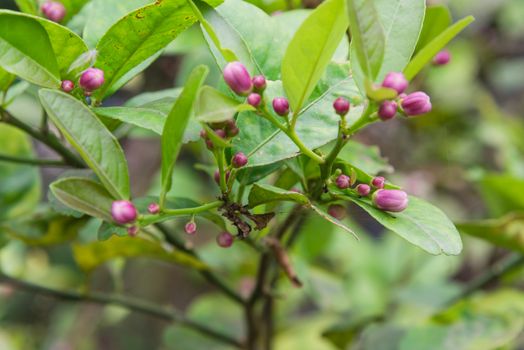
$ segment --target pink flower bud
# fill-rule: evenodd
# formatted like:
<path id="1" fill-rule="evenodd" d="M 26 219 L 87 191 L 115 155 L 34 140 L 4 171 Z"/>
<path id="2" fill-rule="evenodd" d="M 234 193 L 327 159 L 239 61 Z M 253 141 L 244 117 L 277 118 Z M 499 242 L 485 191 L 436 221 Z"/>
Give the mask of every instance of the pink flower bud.
<path id="1" fill-rule="evenodd" d="M 228 85 L 236 94 L 241 95 L 246 95 L 250 93 L 252 89 L 253 85 L 249 73 L 246 68 L 242 63 L 237 61 L 228 63 L 224 69 L 223 74 L 224 79 Z"/>
<path id="2" fill-rule="evenodd" d="M 148 205 L 148 212 L 151 214 L 158 214 L 160 210 L 160 208 L 159 204 L 155 203 L 152 203 Z"/>
<path id="3" fill-rule="evenodd" d="M 68 80 L 64 80 L 63 82 L 62 80 L 61 87 L 62 91 L 66 92 L 67 93 L 71 92 L 74 88 L 75 84 L 72 81 Z"/>
<path id="4" fill-rule="evenodd" d="M 357 193 L 361 196 L 368 196 L 371 190 L 370 186 L 366 184 L 360 184 L 356 187 Z"/>
<path id="5" fill-rule="evenodd" d="M 386 75 L 382 84 L 383 87 L 390 88 L 397 91 L 399 94 L 403 92 L 407 89 L 409 83 L 403 74 L 404 73 L 396 72 L 391 72 Z"/>
<path id="6" fill-rule="evenodd" d="M 231 120 L 226 121 L 226 125 L 225 127 L 227 136 L 229 137 L 233 137 L 239 134 L 239 129 L 236 124 L 236 121 L 233 119 L 229 119 Z"/>
<path id="7" fill-rule="evenodd" d="M 79 84 L 85 91 L 90 92 L 95 90 L 99 88 L 103 85 L 105 80 L 104 77 L 104 73 L 102 70 L 95 68 L 89 68 L 83 72 L 80 78 Z"/>
<path id="8" fill-rule="evenodd" d="M 42 12 L 46 18 L 57 23 L 63 20 L 63 19 L 66 15 L 66 9 L 62 3 L 53 1 L 46 1 L 46 2 L 42 4 L 41 9 Z"/>
<path id="9" fill-rule="evenodd" d="M 410 94 L 401 100 L 401 105 L 404 112 L 409 116 L 415 116 L 427 113 L 431 111 L 432 107 L 431 101 L 429 96 L 423 92 L 419 91 Z"/>
<path id="10" fill-rule="evenodd" d="M 349 176 L 342 174 L 338 176 L 336 180 L 336 186 L 340 189 L 345 189 L 349 188 L 351 184 L 350 180 L 351 180 Z"/>
<path id="11" fill-rule="evenodd" d="M 335 110 L 335 111 L 338 115 L 342 116 L 346 115 L 349 111 L 350 107 L 350 102 L 346 99 L 342 97 L 339 97 L 334 101 L 333 106 Z"/>
<path id="12" fill-rule="evenodd" d="M 139 231 L 139 227 L 135 226 L 131 226 L 127 228 L 128 235 L 131 237 L 136 237 L 138 235 Z"/>
<path id="13" fill-rule="evenodd" d="M 219 234 L 216 239 L 217 243 L 220 247 L 227 248 L 231 246 L 233 244 L 234 238 L 229 232 L 223 232 Z"/>
<path id="14" fill-rule="evenodd" d="M 248 96 L 247 100 L 248 104 L 256 108 L 260 105 L 261 101 L 261 96 L 257 93 L 252 93 Z"/>
<path id="15" fill-rule="evenodd" d="M 342 220 L 346 217 L 347 211 L 346 213 L 346 209 L 344 206 L 337 204 L 333 204 L 335 205 L 330 205 L 328 209 L 328 214 L 336 219 L 341 220 Z"/>
<path id="16" fill-rule="evenodd" d="M 281 116 L 287 116 L 289 113 L 289 103 L 287 99 L 283 97 L 275 97 L 272 102 L 273 108 L 276 113 Z"/>
<path id="17" fill-rule="evenodd" d="M 380 189 L 384 188 L 385 182 L 385 178 L 380 176 L 377 176 L 372 179 L 371 183 L 375 188 Z"/>
<path id="18" fill-rule="evenodd" d="M 393 118 L 395 116 L 397 112 L 398 104 L 394 101 L 385 101 L 381 103 L 381 104 L 378 111 L 378 115 L 381 120 L 386 121 Z"/>
<path id="19" fill-rule="evenodd" d="M 258 76 L 254 76 L 252 80 L 253 84 L 254 87 L 256 91 L 261 92 L 265 89 L 267 85 L 265 77 L 262 75 L 256 75 Z"/>
<path id="20" fill-rule="evenodd" d="M 439 66 L 448 64 L 451 59 L 451 55 L 449 51 L 447 50 L 443 50 L 438 53 L 437 53 L 433 59 L 433 64 Z"/>
<path id="21" fill-rule="evenodd" d="M 138 213 L 133 203 L 129 201 L 123 200 L 119 200 L 112 203 L 111 212 L 112 217 L 114 221 L 118 224 L 122 225 L 131 223 L 135 221 L 138 215 Z"/>
<path id="22" fill-rule="evenodd" d="M 408 197 L 405 191 L 399 190 L 388 190 L 380 189 L 375 192 L 372 197 L 372 200 L 375 206 L 380 209 L 385 211 L 396 212 L 400 212 L 407 208 L 408 202 Z"/>
<path id="23" fill-rule="evenodd" d="M 248 163 L 248 159 L 246 155 L 244 153 L 240 152 L 237 152 L 232 159 L 232 163 L 235 168 L 240 168 L 244 166 Z"/>
<path id="24" fill-rule="evenodd" d="M 185 232 L 189 235 L 191 235 L 195 234 L 197 230 L 197 226 L 195 222 L 193 221 L 187 222 L 184 228 Z"/>

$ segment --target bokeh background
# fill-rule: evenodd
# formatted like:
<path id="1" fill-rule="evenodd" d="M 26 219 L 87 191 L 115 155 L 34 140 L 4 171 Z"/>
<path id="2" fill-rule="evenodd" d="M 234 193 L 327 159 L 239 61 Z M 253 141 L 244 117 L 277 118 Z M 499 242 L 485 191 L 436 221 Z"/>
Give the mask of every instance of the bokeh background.
<path id="1" fill-rule="evenodd" d="M 284 281 L 280 285 L 277 349 L 317 350 L 342 348 L 355 349 L 524 349 L 524 295 L 524 269 L 516 269 L 503 278 L 488 284 L 484 298 L 447 311 L 438 322 L 428 320 L 468 283 L 507 257 L 511 250 L 524 250 L 524 205 L 524 0 L 434 0 L 429 4 L 448 4 L 454 19 L 473 14 L 477 20 L 448 46 L 453 58 L 448 66 L 426 68 L 414 84 L 431 94 L 434 109 L 429 115 L 406 122 L 399 119 L 369 127 L 357 137 L 363 144 L 376 145 L 395 170 L 388 177 L 410 193 L 427 199 L 441 208 L 458 224 L 489 219 L 494 235 L 512 237 L 505 249 L 464 234 L 464 252 L 458 257 L 430 256 L 382 229 L 356 207 L 349 207 L 354 227 L 364 233 L 360 243 L 315 218 L 308 220 L 291 256 L 305 287 L 298 291 Z M 65 302 L 25 292 L 3 285 L 0 289 L 0 350 L 41 349 L 57 350 L 226 349 L 186 329 L 117 307 Z M 208 287 L 198 275 L 172 265 L 148 259 L 114 260 L 87 276 L 75 265 L 69 245 L 33 246 L 17 239 L 1 242 L 0 265 L 2 270 L 29 280 L 66 289 L 88 287 L 102 291 L 115 291 L 176 307 L 216 328 L 232 334 L 241 334 L 243 327 L 241 310 Z M 180 86 L 194 66 L 203 62 L 213 69 L 208 83 L 219 82 L 220 75 L 197 26 L 181 35 L 158 60 L 108 101 L 106 105 L 120 105 L 138 93 Z M 189 242 L 200 247 L 204 259 L 218 270 L 240 290 L 249 291 L 258 259 L 242 244 L 223 251 L 214 244 L 213 228 L 199 222 L 199 234 Z M 126 130 L 123 143 L 130 166 L 133 192 L 136 197 L 155 192 L 159 185 L 160 146 L 158 138 L 142 129 Z M 205 172 L 195 172 L 194 165 L 208 162 L 201 144 L 192 144 L 184 150 L 174 186 L 177 195 L 203 199 L 213 198 L 217 191 Z M 0 162 L 0 196 L 17 184 L 12 181 L 33 181 L 31 196 L 45 200 L 49 183 L 64 170 L 58 169 L 9 168 Z M 9 111 L 36 125 L 42 113 L 36 98 L 36 89 L 30 87 L 12 103 Z M 286 10 L 290 7 L 315 7 L 317 2 L 308 0 L 302 2 L 264 0 L 252 2 L 269 13 Z M 88 241 L 95 235 L 99 222 L 92 220 L 80 229 L 80 238 Z M 33 142 L 35 151 L 44 158 L 53 154 L 43 146 Z M 13 1 L 1 0 L 0 7 L 15 9 Z M 393 347 L 400 333 L 405 335 L 399 347 Z M 173 223 L 181 233 L 184 221 Z M 0 150 L 9 148 L 0 137 Z M 54 229 L 75 229 L 65 224 Z M 13 180 L 13 171 L 21 175 Z"/>

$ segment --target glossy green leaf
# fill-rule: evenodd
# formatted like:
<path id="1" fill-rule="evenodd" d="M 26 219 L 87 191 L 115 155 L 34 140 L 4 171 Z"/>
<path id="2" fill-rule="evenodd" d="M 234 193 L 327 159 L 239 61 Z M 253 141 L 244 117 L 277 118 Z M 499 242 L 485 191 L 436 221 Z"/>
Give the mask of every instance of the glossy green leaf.
<path id="1" fill-rule="evenodd" d="M 73 245 L 73 253 L 76 261 L 80 268 L 87 272 L 90 272 L 100 265 L 110 260 L 121 257 L 126 258 L 133 258 L 142 257 L 155 259 L 178 264 L 204 270 L 207 266 L 195 258 L 188 254 L 180 251 L 166 251 L 160 244 L 147 240 L 136 237 L 135 238 L 127 237 L 115 237 L 103 242 L 96 242 L 84 245 L 77 244 Z"/>
<path id="2" fill-rule="evenodd" d="M 387 159 L 382 157 L 378 146 L 373 146 L 365 145 L 356 141 L 350 140 L 338 155 L 338 158 L 357 167 L 369 175 L 374 176 L 380 173 L 389 173 L 393 172 L 393 167 L 388 163 Z"/>
<path id="3" fill-rule="evenodd" d="M 47 87 L 59 87 L 61 82 L 58 64 L 51 42 L 45 29 L 40 23 L 31 17 L 10 11 L 2 10 L 0 13 L 0 66 L 7 71 L 35 84 Z"/>
<path id="4" fill-rule="evenodd" d="M 441 33 L 427 44 L 425 47 L 418 52 L 404 70 L 404 74 L 408 80 L 413 79 L 423 68 L 426 64 L 430 62 L 437 53 L 441 50 L 456 36 L 471 23 L 475 20 L 471 15 L 458 21 Z"/>
<path id="5" fill-rule="evenodd" d="M 193 70 L 188 79 L 184 88 L 172 108 L 168 116 L 163 130 L 162 139 L 162 180 L 161 203 L 172 186 L 172 176 L 176 161 L 182 144 L 184 133 L 190 119 L 193 114 L 194 104 L 203 83 L 209 71 L 206 66 L 198 66 Z"/>
<path id="6" fill-rule="evenodd" d="M 254 184 L 249 194 L 249 207 L 255 207 L 259 205 L 279 201 L 288 201 L 295 202 L 299 204 L 306 205 L 310 203 L 309 199 L 303 194 L 297 192 L 285 190 L 280 188 L 269 185 L 263 184 Z"/>
<path id="7" fill-rule="evenodd" d="M 362 113 L 362 97 L 352 78 L 348 76 L 349 68 L 347 64 L 332 64 L 328 66 L 326 73 L 317 85 L 308 104 L 301 112 L 296 125 L 296 130 L 300 138 L 309 148 L 316 149 L 334 140 L 337 136 L 339 117 L 333 111 L 332 103 L 338 96 L 346 96 L 351 100 L 352 106 L 347 118 L 349 124 L 354 123 Z M 294 157 L 299 154 L 297 147 L 288 137 L 279 131 L 269 122 L 255 113 L 242 112 L 237 119 L 237 124 L 240 130 L 239 136 L 233 139 L 234 152 L 240 151 L 250 156 L 247 167 L 252 167 L 270 164 L 286 159 Z M 280 82 L 268 82 L 268 86 L 264 93 L 266 101 L 271 101 L 273 98 L 284 94 Z M 274 118 L 280 118 L 276 114 Z"/>
<path id="8" fill-rule="evenodd" d="M 195 22 L 196 18 L 186 0 L 164 0 L 145 6 L 130 13 L 121 19 L 106 32 L 97 45 L 98 55 L 96 66 L 104 71 L 106 80 L 104 85 L 93 95 L 95 99 L 100 100 L 118 86 L 122 86 L 125 82 L 124 80 L 132 78 L 128 72 L 138 73 L 135 68 L 143 69 L 151 62 L 151 58 L 158 54 L 183 31 Z"/>
<path id="9" fill-rule="evenodd" d="M 333 217 L 318 207 L 314 205 L 311 205 L 311 207 L 315 213 L 325 220 L 331 223 L 347 232 L 351 233 L 358 241 L 358 237 L 355 232 L 344 224 L 339 220 Z"/>
<path id="10" fill-rule="evenodd" d="M 50 118 L 88 165 L 96 174 L 104 186 L 115 198 L 126 199 L 130 197 L 129 178 L 126 159 L 118 141 L 89 108 L 73 97 L 63 92 L 44 89 L 39 92 L 41 102 Z"/>
<path id="11" fill-rule="evenodd" d="M 423 48 L 432 40 L 445 30 L 451 25 L 452 21 L 451 13 L 447 7 L 443 5 L 437 5 L 435 6 L 431 6 L 426 8 L 426 12 L 422 29 L 417 44 L 415 51 L 416 52 L 420 51 Z"/>
<path id="12" fill-rule="evenodd" d="M 524 211 L 524 198 L 522 194 L 524 190 L 524 180 L 508 174 L 488 174 L 479 181 L 480 190 L 486 204 L 491 214 L 497 217 L 516 211 Z M 511 183 L 511 187 L 507 185 Z"/>
<path id="13" fill-rule="evenodd" d="M 368 199 L 347 197 L 347 199 L 357 204 L 381 224 L 386 228 L 394 232 L 411 243 L 421 248 L 431 254 L 437 255 L 443 253 L 447 255 L 456 255 L 460 253 L 462 249 L 462 244 L 460 236 L 457 230 L 453 224 L 445 214 L 441 210 L 427 202 L 410 195 L 408 207 L 403 211 L 399 213 L 391 213 L 382 211 L 374 207 Z"/>
<path id="14" fill-rule="evenodd" d="M 60 202 L 68 207 L 91 216 L 101 219 L 105 221 L 112 222 L 111 211 L 111 205 L 114 200 L 106 189 L 100 184 L 93 180 L 81 177 L 69 177 L 55 181 L 50 185 L 50 189 L 53 194 Z"/>
<path id="15" fill-rule="evenodd" d="M 17 164 L 1 161 L 0 162 L 0 221 L 8 220 L 26 214 L 35 208 L 39 201 L 41 192 L 40 183 L 40 177 L 38 169 L 21 164 Z M 35 156 L 32 149 L 32 145 L 28 137 L 21 131 L 11 126 L 4 124 L 0 124 L 0 154 L 4 154 L 10 156 L 28 158 L 34 158 Z"/>
<path id="16" fill-rule="evenodd" d="M 236 100 L 225 95 L 210 86 L 204 86 L 201 90 L 195 108 L 195 116 L 198 121 L 206 123 L 216 123 L 225 121 L 233 118 L 236 113 L 244 111 L 255 111 L 252 106 L 245 104 L 239 104 Z"/>
<path id="17" fill-rule="evenodd" d="M 128 0 L 124 1 L 118 0 L 91 0 L 92 3 L 83 32 L 83 37 L 86 43 L 89 47 L 94 48 L 107 31 L 121 18 L 130 12 L 153 2 L 152 0 Z"/>
<path id="18" fill-rule="evenodd" d="M 60 0 L 65 7 L 66 9 L 66 15 L 62 21 L 61 24 L 67 23 L 77 14 L 81 11 L 84 6 L 92 0 Z"/>
<path id="19" fill-rule="evenodd" d="M 11 85 L 15 79 L 17 77 L 16 76 L 6 71 L 2 68 L 0 66 L 0 93 L 4 93 Z"/>
<path id="20" fill-rule="evenodd" d="M 102 116 L 122 121 L 128 123 L 153 131 L 161 136 L 167 117 L 166 114 L 154 109 L 145 108 L 115 107 L 99 107 L 93 109 L 96 114 Z"/>
<path id="21" fill-rule="evenodd" d="M 364 77 L 372 81 L 374 81 L 378 74 L 383 61 L 385 46 L 385 37 L 384 30 L 381 24 L 379 15 L 373 1 L 365 0 L 347 0 L 350 29 L 352 38 L 352 48 L 355 52 L 356 61 L 354 60 L 353 66 L 358 64 L 363 73 Z"/>
<path id="22" fill-rule="evenodd" d="M 287 49 L 282 62 L 282 82 L 292 110 L 297 114 L 304 105 L 324 72 L 346 32 L 348 25 L 345 4 L 345 0 L 327 0 L 317 7 L 302 24 L 291 41 Z"/>
<path id="23" fill-rule="evenodd" d="M 460 223 L 457 224 L 457 228 L 462 232 L 467 234 L 487 241 L 497 246 L 520 252 L 524 254 L 524 212 L 516 212 L 497 219 L 491 219 Z"/>
<path id="24" fill-rule="evenodd" d="M 20 11 L 33 15 L 37 15 L 38 13 L 38 4 L 36 0 L 15 0 L 15 2 L 20 10 Z"/>

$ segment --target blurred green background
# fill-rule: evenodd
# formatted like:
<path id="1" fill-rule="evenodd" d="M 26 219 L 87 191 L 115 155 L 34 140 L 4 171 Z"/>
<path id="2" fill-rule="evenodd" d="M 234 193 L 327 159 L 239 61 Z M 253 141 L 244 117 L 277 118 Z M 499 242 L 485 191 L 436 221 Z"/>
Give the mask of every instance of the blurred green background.
<path id="1" fill-rule="evenodd" d="M 277 349 L 399 349 L 408 350 L 445 349 L 524 349 L 524 269 L 517 268 L 468 301 L 452 306 L 450 301 L 472 280 L 508 257 L 511 250 L 524 253 L 524 43 L 524 0 L 454 0 L 427 2 L 448 5 L 454 19 L 473 14 L 477 20 L 448 47 L 453 56 L 449 66 L 426 68 L 414 84 L 430 93 L 434 108 L 431 114 L 408 122 L 397 120 L 372 126 L 359 135 L 357 140 L 370 145 L 377 145 L 396 171 L 388 177 L 412 194 L 426 198 L 444 210 L 464 232 L 492 240 L 494 244 L 464 234 L 464 251 L 459 257 L 431 256 L 388 232 L 384 232 L 356 207 L 350 207 L 353 227 L 363 233 L 361 243 L 316 218 L 309 218 L 293 250 L 292 259 L 305 288 L 296 290 L 286 280 L 279 284 Z M 194 318 L 232 335 L 242 335 L 243 325 L 239 307 L 210 290 L 196 274 L 168 264 L 148 259 L 113 260 L 86 276 L 73 262 L 70 244 L 51 245 L 54 236 L 79 229 L 61 218 L 47 223 L 45 209 L 27 222 L 17 215 L 46 197 L 48 183 L 64 170 L 34 169 L 0 162 L 0 208 L 0 218 L 16 218 L 29 235 L 8 240 L 1 234 L 0 266 L 3 271 L 38 283 L 66 289 L 85 286 L 102 291 L 115 291 L 180 308 Z M 55 350 L 126 349 L 227 349 L 186 329 L 119 308 L 66 302 L 26 293 L 0 285 L 0 349 L 44 349 Z M 220 76 L 197 26 L 181 35 L 155 63 L 107 102 L 117 106 L 140 92 L 171 88 L 183 82 L 193 67 L 203 62 L 212 68 L 209 83 L 218 83 Z M 214 235 L 206 233 L 205 223 L 198 222 L 201 233 L 190 241 L 202 249 L 202 257 L 241 290 L 250 291 L 258 259 L 243 245 L 235 245 L 228 251 L 214 245 Z M 129 162 L 134 196 L 155 192 L 159 185 L 160 140 L 144 130 L 130 130 L 123 142 Z M 178 196 L 209 198 L 216 192 L 205 172 L 196 177 L 193 164 L 207 161 L 200 144 L 192 144 L 182 154 L 182 170 L 178 170 L 173 187 Z M 42 113 L 36 98 L 36 88 L 17 83 L 22 92 L 8 110 L 28 122 L 37 124 Z M 31 154 L 31 147 L 42 157 L 50 153 L 39 144 L 32 144 L 12 129 L 2 126 L 0 133 L 0 149 L 21 155 Z M 251 1 L 269 13 L 299 6 L 314 7 L 316 1 L 260 1 Z M 90 220 L 80 230 L 81 241 L 92 241 L 101 222 Z M 43 231 L 48 241 L 33 245 L 31 234 L 40 237 Z M 17 193 L 24 193 L 22 204 L 12 206 Z M 1 0 L 0 8 L 16 8 L 11 1 Z M 71 24 L 81 26 L 84 11 Z M 174 226 L 182 232 L 183 220 Z"/>

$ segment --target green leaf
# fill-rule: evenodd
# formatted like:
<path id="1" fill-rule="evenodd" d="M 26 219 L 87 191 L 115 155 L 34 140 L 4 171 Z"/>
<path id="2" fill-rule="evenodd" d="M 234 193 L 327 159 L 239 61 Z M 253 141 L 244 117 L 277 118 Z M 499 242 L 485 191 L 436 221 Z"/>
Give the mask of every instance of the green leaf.
<path id="1" fill-rule="evenodd" d="M 114 199 L 102 185 L 93 180 L 81 177 L 69 177 L 55 181 L 50 185 L 50 189 L 54 196 L 63 204 L 73 209 L 86 214 L 103 220 L 108 222 L 112 222 L 111 211 L 111 206 Z"/>
<path id="2" fill-rule="evenodd" d="M 75 15 L 79 13 L 82 8 L 91 0 L 60 0 L 65 7 L 66 9 L 66 15 L 62 21 L 61 23 L 68 23 Z"/>
<path id="3" fill-rule="evenodd" d="M 225 121 L 233 118 L 236 113 L 244 111 L 252 111 L 256 110 L 252 106 L 245 104 L 239 104 L 236 100 L 225 95 L 210 86 L 204 86 L 201 90 L 195 108 L 195 116 L 198 121 L 206 123 L 216 123 Z"/>
<path id="4" fill-rule="evenodd" d="M 367 0 L 347 0 L 350 29 L 352 37 L 352 49 L 356 54 L 351 56 L 358 58 L 354 61 L 353 66 L 358 64 L 364 75 L 369 80 L 374 81 L 378 74 L 383 61 L 385 46 L 385 36 L 384 31 L 380 22 L 380 18 L 373 1 Z"/>
<path id="5" fill-rule="evenodd" d="M 77 244 L 73 245 L 73 253 L 76 261 L 80 268 L 87 272 L 90 272 L 100 265 L 110 260 L 121 257 L 126 258 L 130 258 L 145 257 L 170 262 L 203 270 L 208 269 L 206 265 L 190 255 L 180 251 L 167 251 L 160 245 L 154 242 L 136 237 L 135 238 L 127 237 L 115 237 L 103 242 L 96 242 L 84 245 Z"/>
<path id="6" fill-rule="evenodd" d="M 15 2 L 20 10 L 20 11 L 33 15 L 37 15 L 38 13 L 38 3 L 34 0 L 15 0 Z"/>
<path id="7" fill-rule="evenodd" d="M 460 223 L 457 224 L 457 228 L 462 232 L 467 234 L 487 241 L 497 246 L 517 251 L 524 254 L 524 212 L 514 212 L 506 215 L 500 218 Z"/>
<path id="8" fill-rule="evenodd" d="M 437 36 L 422 49 L 418 52 L 404 70 L 404 74 L 408 80 L 413 79 L 422 69 L 426 64 L 432 60 L 437 53 L 441 50 L 456 36 L 471 23 L 475 20 L 471 15 L 458 21 Z"/>
<path id="9" fill-rule="evenodd" d="M 296 192 L 292 191 L 288 191 L 280 188 L 269 185 L 263 184 L 254 184 L 249 194 L 249 206 L 253 208 L 259 205 L 279 201 L 288 201 L 295 202 L 302 205 L 306 205 L 310 203 L 309 199 L 303 194 Z"/>
<path id="10" fill-rule="evenodd" d="M 134 107 L 99 107 L 92 110 L 98 115 L 122 121 L 128 123 L 153 131 L 161 136 L 167 116 L 165 113 L 164 113 L 154 109 Z"/>
<path id="11" fill-rule="evenodd" d="M 10 73 L 17 75 L 28 81 L 41 86 L 54 88 L 59 87 L 61 83 L 58 64 L 48 34 L 44 28 L 39 22 L 32 18 L 18 13 L 2 10 L 0 13 L 0 66 Z"/>
<path id="12" fill-rule="evenodd" d="M 345 0 L 327 0 L 314 10 L 302 24 L 291 41 L 287 49 L 282 62 L 282 81 L 284 89 L 289 100 L 291 109 L 297 114 L 304 105 L 321 77 L 334 54 L 348 27 L 348 22 L 345 10 Z"/>
<path id="13" fill-rule="evenodd" d="M 381 102 L 385 100 L 391 100 L 397 97 L 398 94 L 396 90 L 379 86 L 377 86 L 370 81 L 366 79 L 364 82 L 366 95 L 369 99 L 377 102 Z"/>
<path id="14" fill-rule="evenodd" d="M 97 47 L 99 53 L 95 66 L 100 69 L 104 70 L 106 80 L 104 85 L 92 95 L 95 99 L 100 100 L 118 87 L 123 85 L 126 79 L 133 77 L 128 72 L 139 73 L 135 68 L 145 69 L 155 56 L 160 54 L 163 49 L 183 31 L 192 25 L 197 20 L 186 0 L 165 0 L 159 1 L 131 12 L 112 26 L 100 40 Z"/>
<path id="15" fill-rule="evenodd" d="M 91 6 L 83 32 L 83 37 L 87 45 L 92 48 L 96 46 L 99 41 L 110 28 L 114 24 L 122 17 L 123 17 L 130 12 L 151 3 L 151 0 L 128 0 L 124 1 L 118 0 L 91 0 Z"/>
<path id="16" fill-rule="evenodd" d="M 447 255 L 456 255 L 460 253 L 462 249 L 462 244 L 460 236 L 456 228 L 446 215 L 439 209 L 427 202 L 410 195 L 408 207 L 403 211 L 399 213 L 393 213 L 385 212 L 374 207 L 368 199 L 345 197 L 349 200 L 357 204 L 386 228 L 394 232 L 411 243 L 421 248 L 431 254 L 437 255 L 443 253 Z"/>
<path id="17" fill-rule="evenodd" d="M 380 173 L 390 173 L 394 170 L 387 160 L 381 156 L 380 150 L 378 146 L 373 146 L 365 145 L 356 141 L 350 140 L 338 155 L 339 160 L 349 164 L 354 167 L 358 167 L 358 169 L 370 176 L 374 176 Z M 369 182 L 364 179 L 358 179 L 363 182 Z M 326 146 L 326 150 L 331 149 Z"/>
<path id="18" fill-rule="evenodd" d="M 128 199 L 130 195 L 129 178 L 126 159 L 118 141 L 107 129 L 91 110 L 78 100 L 68 94 L 58 91 L 43 89 L 39 91 L 41 102 L 51 119 L 92 170 L 96 173 L 102 183 L 115 198 L 122 199 Z"/>
<path id="19" fill-rule="evenodd" d="M 170 190 L 172 183 L 172 176 L 174 168 L 183 140 L 184 132 L 193 113 L 193 107 L 199 91 L 209 71 L 207 67 L 202 65 L 195 68 L 190 75 L 183 90 L 173 106 L 167 118 L 162 135 L 162 188 L 160 198 L 162 205 L 166 195 Z"/>
<path id="20" fill-rule="evenodd" d="M 24 215 L 33 210 L 39 202 L 41 190 L 40 177 L 38 169 L 21 164 L 17 164 L 0 161 L 0 222 L 9 220 L 16 217 Z M 34 158 L 31 141 L 23 132 L 11 126 L 0 123 L 0 154 L 18 157 L 29 158 Z"/>
<path id="21" fill-rule="evenodd" d="M 0 66 L 0 92 L 5 93 L 5 92 L 11 85 L 14 81 L 16 77 L 16 76 L 6 71 L 2 68 Z"/>
<path id="22" fill-rule="evenodd" d="M 353 104 L 347 118 L 349 124 L 354 123 L 359 117 L 362 111 L 362 97 L 352 78 L 348 76 L 349 70 L 348 64 L 336 64 L 332 63 L 328 67 L 327 71 L 313 92 L 310 102 L 301 112 L 296 125 L 296 130 L 301 140 L 311 149 L 315 149 L 325 145 L 337 137 L 338 125 L 340 118 L 333 111 L 332 103 L 338 96 L 347 96 Z M 247 167 L 252 167 L 271 164 L 279 161 L 297 156 L 300 152 L 294 143 L 269 122 L 255 113 L 249 112 L 242 112 L 237 119 L 237 124 L 240 130 L 240 136 L 233 138 L 234 152 L 240 151 L 250 156 Z M 266 101 L 270 101 L 275 97 L 284 95 L 280 82 L 270 82 L 264 93 Z M 279 118 L 275 113 L 275 118 Z"/>
<path id="23" fill-rule="evenodd" d="M 128 236 L 127 228 L 126 227 L 114 225 L 106 221 L 104 221 L 98 230 L 97 235 L 97 239 L 100 241 L 105 241 L 109 239 L 114 235 L 120 237 L 124 237 Z"/>
<path id="24" fill-rule="evenodd" d="M 358 237 L 354 231 L 345 225 L 339 220 L 333 217 L 327 213 L 316 206 L 315 205 L 311 205 L 311 207 L 315 213 L 325 220 L 337 226 L 342 229 L 351 234 L 358 240 Z"/>
<path id="25" fill-rule="evenodd" d="M 451 25 L 452 21 L 451 13 L 447 7 L 443 5 L 437 5 L 435 6 L 431 6 L 426 8 L 423 26 L 417 44 L 415 51 L 416 53 L 424 47 L 431 41 L 445 30 Z"/>
<path id="26" fill-rule="evenodd" d="M 524 179 L 521 179 L 508 174 L 490 174 L 483 177 L 479 182 L 481 192 L 485 202 L 491 214 L 497 217 L 509 213 L 516 211 L 524 211 L 524 198 L 522 194 L 524 190 Z"/>

